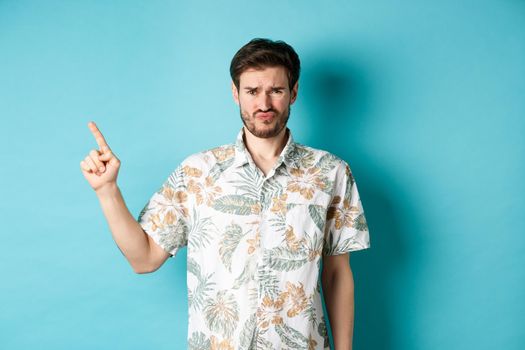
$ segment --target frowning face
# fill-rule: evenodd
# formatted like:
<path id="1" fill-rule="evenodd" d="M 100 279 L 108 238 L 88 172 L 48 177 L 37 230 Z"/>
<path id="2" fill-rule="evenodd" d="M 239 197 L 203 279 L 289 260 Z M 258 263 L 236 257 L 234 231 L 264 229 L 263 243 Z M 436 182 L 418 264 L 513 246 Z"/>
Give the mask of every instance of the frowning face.
<path id="1" fill-rule="evenodd" d="M 254 136 L 262 138 L 270 138 L 279 134 L 285 127 L 289 117 L 291 104 L 295 102 L 297 95 L 298 83 L 290 91 L 287 73 L 285 68 L 281 66 L 276 67 L 267 67 L 259 70 L 253 69 L 249 69 L 243 72 L 239 78 L 239 90 L 232 82 L 232 91 L 235 102 L 239 105 L 241 118 L 245 126 Z"/>

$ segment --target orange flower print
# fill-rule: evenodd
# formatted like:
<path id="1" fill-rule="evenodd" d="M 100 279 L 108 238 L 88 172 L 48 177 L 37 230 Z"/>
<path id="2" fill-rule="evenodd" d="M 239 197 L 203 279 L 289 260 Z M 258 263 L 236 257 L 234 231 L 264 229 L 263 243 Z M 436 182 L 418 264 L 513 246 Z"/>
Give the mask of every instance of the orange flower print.
<path id="1" fill-rule="evenodd" d="M 167 199 L 167 203 L 159 203 L 164 210 L 170 210 L 170 208 L 177 208 L 186 218 L 188 215 L 188 211 L 184 203 L 187 201 L 187 194 L 182 191 L 176 191 L 172 188 L 168 186 L 164 186 L 161 192 L 164 198 Z M 164 222 L 171 219 L 164 218 Z M 175 212 L 170 215 L 175 215 Z"/>
<path id="2" fill-rule="evenodd" d="M 251 206 L 251 213 L 254 214 L 258 214 L 260 213 L 262 208 L 261 209 L 261 205 L 260 203 L 256 203 Z"/>
<path id="3" fill-rule="evenodd" d="M 187 201 L 187 194 L 185 192 L 181 191 L 177 191 L 176 193 L 175 191 L 174 198 L 175 202 L 179 203 L 183 203 Z"/>
<path id="4" fill-rule="evenodd" d="M 316 258 L 321 256 L 322 254 L 322 247 L 318 247 L 320 248 L 313 250 L 309 250 L 308 255 L 308 261 L 314 261 Z"/>
<path id="5" fill-rule="evenodd" d="M 207 176 L 205 180 L 205 185 L 203 189 L 203 196 L 205 197 L 206 203 L 208 206 L 212 206 L 214 201 L 217 196 L 221 195 L 223 189 L 219 186 L 215 186 L 215 182 L 211 176 Z"/>
<path id="6" fill-rule="evenodd" d="M 208 176 L 205 180 L 203 184 L 200 182 L 193 179 L 189 180 L 187 186 L 188 192 L 194 194 L 196 200 L 197 206 L 205 202 L 207 206 L 212 206 L 215 199 L 218 196 L 222 193 L 222 189 L 220 186 L 216 186 L 212 177 Z"/>
<path id="7" fill-rule="evenodd" d="M 173 188 L 168 186 L 164 186 L 162 190 L 162 194 L 167 200 L 171 201 L 173 198 L 175 194 L 175 192 Z"/>
<path id="8" fill-rule="evenodd" d="M 186 175 L 192 177 L 199 177 L 202 175 L 202 171 L 200 169 L 192 167 L 185 165 L 182 169 L 185 174 Z"/>
<path id="9" fill-rule="evenodd" d="M 187 187 L 188 192 L 194 194 L 199 194 L 201 190 L 200 186 L 196 180 L 192 179 L 191 178 L 188 182 Z"/>
<path id="10" fill-rule="evenodd" d="M 264 330 L 269 328 L 270 324 L 283 324 L 283 318 L 279 315 L 283 308 L 284 301 L 284 297 L 282 295 L 274 300 L 266 295 L 263 299 L 262 304 L 257 308 L 256 314 L 258 321 L 258 326 Z"/>
<path id="11" fill-rule="evenodd" d="M 311 335 L 310 335 L 308 339 L 308 350 L 314 350 L 316 349 L 317 341 L 314 340 Z"/>
<path id="12" fill-rule="evenodd" d="M 149 222 L 151 223 L 151 227 L 153 231 L 155 231 L 159 228 L 163 228 L 164 226 L 165 225 L 161 222 L 159 214 L 154 214 L 149 217 Z"/>
<path id="13" fill-rule="evenodd" d="M 292 226 L 288 225 L 288 227 L 286 231 L 285 232 L 285 239 L 288 249 L 289 249 L 294 252 L 298 250 L 304 242 L 304 237 L 300 240 L 298 240 L 294 232 L 294 230 Z"/>
<path id="14" fill-rule="evenodd" d="M 351 183 L 354 183 L 355 181 L 351 172 L 351 170 L 348 164 L 345 167 L 345 175 L 349 178 Z"/>
<path id="15" fill-rule="evenodd" d="M 337 210 L 337 206 L 341 201 L 341 197 L 339 196 L 334 196 L 327 211 L 327 221 L 333 219 Z"/>
<path id="16" fill-rule="evenodd" d="M 248 250 L 248 254 L 250 255 L 254 253 L 256 249 L 259 245 L 260 239 L 260 234 L 258 230 L 257 231 L 254 239 L 247 239 L 247 243 L 249 244 Z"/>
<path id="17" fill-rule="evenodd" d="M 297 192 L 301 194 L 304 198 L 308 199 L 312 199 L 314 193 L 318 190 L 323 190 L 326 188 L 326 184 L 324 180 L 324 177 L 320 174 L 321 172 L 320 168 L 312 167 L 305 170 L 294 168 L 290 170 L 290 174 L 292 175 L 292 179 L 288 183 L 287 190 L 291 192 Z"/>
<path id="18" fill-rule="evenodd" d="M 277 197 L 272 198 L 273 206 L 269 209 L 273 212 L 277 214 L 285 215 L 287 210 L 287 207 L 286 202 L 288 194 L 286 193 L 285 193 Z"/>
<path id="19" fill-rule="evenodd" d="M 332 202 L 332 206 L 328 209 L 327 216 L 327 220 L 335 219 L 335 229 L 341 229 L 342 227 L 346 227 L 350 228 L 354 226 L 354 220 L 357 215 L 359 215 L 359 208 L 355 206 L 351 206 L 349 200 L 345 199 L 342 207 L 334 206 L 340 202 L 340 197 L 336 196 Z"/>
<path id="20" fill-rule="evenodd" d="M 217 160 L 218 162 L 222 162 L 234 156 L 234 147 L 218 147 L 211 150 L 212 153 Z"/>
<path id="21" fill-rule="evenodd" d="M 232 344 L 230 339 L 225 339 L 221 341 L 219 341 L 219 339 L 212 335 L 210 338 L 211 344 L 210 350 L 235 350 Z"/>
<path id="22" fill-rule="evenodd" d="M 176 220 L 176 216 L 174 212 L 172 210 L 168 210 L 165 215 L 163 221 L 164 223 L 168 225 L 172 225 Z"/>
<path id="23" fill-rule="evenodd" d="M 287 314 L 288 317 L 294 317 L 300 314 L 304 310 L 305 310 L 308 305 L 308 298 L 306 297 L 303 284 L 300 282 L 296 285 L 290 282 L 286 282 L 286 305 L 288 309 Z"/>

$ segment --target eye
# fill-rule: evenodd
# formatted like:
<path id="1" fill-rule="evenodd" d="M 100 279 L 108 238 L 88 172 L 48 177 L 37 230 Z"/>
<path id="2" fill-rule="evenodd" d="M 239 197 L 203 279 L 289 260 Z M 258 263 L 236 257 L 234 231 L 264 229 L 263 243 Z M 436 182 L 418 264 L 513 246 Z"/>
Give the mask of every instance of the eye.
<path id="1" fill-rule="evenodd" d="M 250 95 L 255 95 L 256 94 L 256 90 L 255 89 L 253 90 L 247 90 L 247 93 Z"/>
<path id="2" fill-rule="evenodd" d="M 283 92 L 282 90 L 278 89 L 274 89 L 273 88 L 272 93 L 278 94 L 282 94 Z"/>

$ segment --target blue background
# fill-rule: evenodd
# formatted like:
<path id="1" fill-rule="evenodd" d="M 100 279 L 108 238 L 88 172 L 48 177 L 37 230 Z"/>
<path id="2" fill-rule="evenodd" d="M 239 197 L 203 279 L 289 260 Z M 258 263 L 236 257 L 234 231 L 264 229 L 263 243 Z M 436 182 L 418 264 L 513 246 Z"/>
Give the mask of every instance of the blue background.
<path id="1" fill-rule="evenodd" d="M 0 349 L 184 349 L 187 329 L 186 249 L 150 275 L 135 275 L 114 243 L 96 197 L 79 170 L 79 162 L 96 145 L 87 127 L 88 120 L 95 120 L 122 163 L 118 184 L 134 217 L 185 155 L 233 141 L 242 124 L 231 96 L 228 67 L 234 53 L 254 36 L 285 40 L 299 52 L 303 66 L 297 103 L 293 106 L 289 125 L 296 141 L 333 152 L 348 161 L 357 181 L 370 228 L 372 248 L 350 256 L 356 284 L 355 349 L 525 349 L 525 229 L 524 224 L 525 2 L 517 0 L 485 1 L 261 1 L 28 1 L 0 0 L 0 81 L 1 153 Z"/>

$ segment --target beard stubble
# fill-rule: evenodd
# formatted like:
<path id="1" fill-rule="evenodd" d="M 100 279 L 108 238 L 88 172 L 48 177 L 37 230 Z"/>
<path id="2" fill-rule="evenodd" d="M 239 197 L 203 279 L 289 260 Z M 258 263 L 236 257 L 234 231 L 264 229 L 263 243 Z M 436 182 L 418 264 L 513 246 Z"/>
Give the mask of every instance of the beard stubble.
<path id="1" fill-rule="evenodd" d="M 275 115 L 274 120 L 276 120 L 274 127 L 270 129 L 265 129 L 263 130 L 257 129 L 255 120 L 256 120 L 255 114 L 256 114 L 262 111 L 255 112 L 253 116 L 247 116 L 247 113 L 243 113 L 242 109 L 243 108 L 239 107 L 239 111 L 241 119 L 245 127 L 255 136 L 261 138 L 269 138 L 273 137 L 277 135 L 286 127 L 290 114 L 291 110 L 291 106 L 289 104 L 287 111 L 283 112 L 286 114 L 278 114 L 274 109 L 270 109 L 264 112 L 273 112 Z"/>

